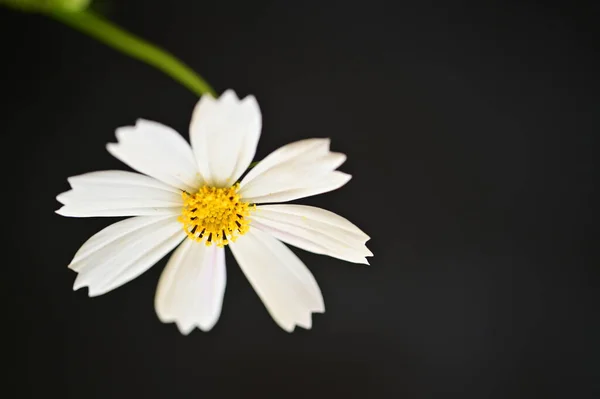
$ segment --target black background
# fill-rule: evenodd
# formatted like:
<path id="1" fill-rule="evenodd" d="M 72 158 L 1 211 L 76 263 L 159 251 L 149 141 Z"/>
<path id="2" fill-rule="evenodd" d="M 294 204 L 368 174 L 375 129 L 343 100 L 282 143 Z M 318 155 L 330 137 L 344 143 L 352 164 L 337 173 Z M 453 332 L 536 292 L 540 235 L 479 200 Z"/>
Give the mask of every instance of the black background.
<path id="1" fill-rule="evenodd" d="M 2 79 L 2 119 L 6 248 L 3 262 L 12 296 L 4 302 L 17 317 L 4 327 L 15 335 L 12 368 L 18 397 L 142 398 L 305 397 L 427 398 L 434 397 L 511 398 L 592 397 L 599 394 L 598 313 L 593 301 L 597 264 L 592 261 L 593 206 L 597 204 L 594 136 L 598 134 L 598 47 L 593 36 L 599 10 L 580 4 L 571 8 L 522 2 L 418 2 L 132 1 L 100 1 L 96 8 L 111 20 L 171 51 L 197 70 L 220 92 L 233 87 L 240 95 L 255 94 L 262 109 L 264 124 L 258 159 L 285 143 L 309 137 L 332 137 L 332 149 L 349 155 L 342 170 L 353 175 L 351 182 L 338 191 L 301 201 L 330 209 L 350 219 L 371 235 L 372 266 L 354 265 L 296 250 L 320 283 L 328 312 L 314 316 L 313 330 L 287 334 L 276 326 L 228 252 L 228 284 L 221 319 L 212 332 L 182 336 L 173 324 L 160 324 L 153 309 L 154 291 L 165 259 L 130 284 L 97 298 L 88 298 L 86 290 L 71 291 L 75 274 L 66 267 L 80 244 L 113 219 L 76 219 L 57 216 L 55 196 L 68 188 L 66 177 L 95 170 L 127 168 L 107 153 L 104 144 L 114 140 L 114 129 L 142 117 L 170 125 L 185 135 L 196 96 L 164 75 L 50 19 L 1 9 Z"/>

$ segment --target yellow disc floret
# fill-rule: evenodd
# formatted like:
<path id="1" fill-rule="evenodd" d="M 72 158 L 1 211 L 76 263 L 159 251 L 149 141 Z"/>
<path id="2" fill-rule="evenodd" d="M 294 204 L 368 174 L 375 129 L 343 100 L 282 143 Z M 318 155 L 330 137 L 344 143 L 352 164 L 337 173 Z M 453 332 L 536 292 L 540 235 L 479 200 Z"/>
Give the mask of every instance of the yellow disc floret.
<path id="1" fill-rule="evenodd" d="M 227 188 L 220 188 L 204 186 L 194 195 L 187 192 L 182 193 L 184 204 L 179 220 L 184 226 L 184 230 L 191 239 L 200 242 L 205 242 L 207 246 L 214 244 L 221 247 L 235 241 L 237 237 L 246 233 L 249 228 L 249 221 L 248 216 L 255 206 L 242 201 L 237 193 L 238 185 Z"/>

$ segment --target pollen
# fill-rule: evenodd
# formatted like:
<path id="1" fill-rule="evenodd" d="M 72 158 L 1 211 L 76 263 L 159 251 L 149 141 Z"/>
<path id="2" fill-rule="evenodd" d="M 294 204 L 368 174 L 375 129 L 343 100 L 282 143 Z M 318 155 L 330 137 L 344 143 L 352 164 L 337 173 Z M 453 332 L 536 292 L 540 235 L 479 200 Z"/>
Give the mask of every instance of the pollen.
<path id="1" fill-rule="evenodd" d="M 208 246 L 214 244 L 221 248 L 247 232 L 250 226 L 249 214 L 255 209 L 255 205 L 243 202 L 237 193 L 238 185 L 227 188 L 220 188 L 205 186 L 201 187 L 197 193 L 193 194 L 183 191 L 182 195 L 184 202 L 181 215 L 178 220 L 183 224 L 183 228 L 189 238 L 199 242 L 203 242 Z"/>

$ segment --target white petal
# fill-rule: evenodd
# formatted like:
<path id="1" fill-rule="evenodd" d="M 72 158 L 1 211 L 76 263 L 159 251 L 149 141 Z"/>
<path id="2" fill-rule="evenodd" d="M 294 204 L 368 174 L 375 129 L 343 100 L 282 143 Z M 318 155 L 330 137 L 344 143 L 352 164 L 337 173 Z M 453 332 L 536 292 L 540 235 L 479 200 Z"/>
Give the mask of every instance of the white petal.
<path id="1" fill-rule="evenodd" d="M 303 159 L 325 155 L 329 151 L 330 139 L 314 138 L 294 142 L 281 147 L 271 153 L 257 164 L 254 168 L 249 171 L 240 184 L 240 188 L 242 188 L 267 171 L 276 166 L 288 162 L 292 162 L 296 159 Z"/>
<path id="2" fill-rule="evenodd" d="M 351 179 L 351 175 L 338 171 L 334 171 L 329 173 L 308 185 L 292 189 L 281 191 L 267 192 L 263 195 L 251 197 L 246 196 L 242 196 L 242 199 L 247 202 L 259 204 L 292 201 L 296 199 L 303 198 L 335 190 L 343 186 Z"/>
<path id="3" fill-rule="evenodd" d="M 328 175 L 346 160 L 345 154 L 335 153 L 330 153 L 317 158 L 306 160 L 303 159 L 295 162 L 288 162 L 272 168 L 254 179 L 251 183 L 247 184 L 240 190 L 240 194 L 245 198 L 249 198 L 261 196 L 267 193 L 282 192 L 304 187 L 310 187 L 321 178 Z"/>
<path id="4" fill-rule="evenodd" d="M 329 139 L 309 139 L 289 144 L 273 152 L 251 170 L 241 182 L 239 192 L 243 199 L 254 203 L 259 199 L 269 202 L 281 201 L 280 197 L 285 198 L 298 198 L 328 191 L 339 187 L 349 180 L 348 176 L 335 171 L 346 159 L 345 154 L 329 152 Z"/>
<path id="5" fill-rule="evenodd" d="M 118 170 L 109 170 L 105 171 L 92 172 L 67 178 L 73 188 L 84 187 L 88 185 L 110 185 L 114 184 L 153 188 L 171 192 L 178 195 L 181 193 L 181 190 L 174 188 L 155 179 L 138 173 Z"/>
<path id="6" fill-rule="evenodd" d="M 285 218 L 291 220 L 301 221 L 308 226 L 318 223 L 338 228 L 352 234 L 355 237 L 365 242 L 371 238 L 351 222 L 345 218 L 333 212 L 317 207 L 304 205 L 288 204 L 278 204 L 276 205 L 263 205 L 257 208 L 261 210 L 260 215 L 264 217 L 270 217 L 266 215 L 276 215 L 277 218 Z M 293 219 L 290 217 L 296 217 Z"/>
<path id="7" fill-rule="evenodd" d="M 197 326 L 203 331 L 211 330 L 219 318 L 221 311 L 226 282 L 225 254 L 224 249 L 213 245 L 208 248 L 205 244 L 186 239 L 172 255 L 160 278 L 155 298 L 155 309 L 160 320 L 165 323 L 175 322 L 182 334 L 187 335 Z"/>
<path id="8" fill-rule="evenodd" d="M 268 234 L 256 229 L 250 229 L 246 234 L 238 238 L 235 243 L 229 244 L 238 264 L 271 315 L 277 324 L 283 329 L 289 332 L 293 331 L 296 325 L 309 329 L 312 327 L 311 314 L 315 312 L 324 312 L 325 309 L 321 292 L 313 276 L 299 258 L 288 248 L 282 243 Z"/>
<path id="9" fill-rule="evenodd" d="M 232 90 L 227 90 L 219 99 L 215 99 L 208 95 L 204 95 L 195 107 L 190 125 L 190 139 L 200 171 L 207 184 L 218 187 L 227 187 L 233 185 L 245 171 L 254 157 L 259 138 L 262 125 L 262 116 L 258 105 L 254 96 L 248 96 L 240 101 Z"/>
<path id="10" fill-rule="evenodd" d="M 57 196 L 57 200 L 65 205 L 56 212 L 64 216 L 86 217 L 97 216 L 127 216 L 150 215 L 162 215 L 175 214 L 180 212 L 183 202 L 180 191 L 150 177 L 136 173 L 121 171 L 98 171 L 68 178 L 72 189 Z"/>
<path id="11" fill-rule="evenodd" d="M 80 218 L 85 217 L 113 217 L 136 216 L 158 216 L 179 215 L 181 212 L 181 207 L 162 207 L 158 208 L 146 207 L 135 207 L 131 206 L 123 207 L 117 207 L 115 206 L 109 209 L 98 209 L 97 205 L 87 206 L 83 206 L 65 205 L 56 211 L 57 214 L 67 217 L 76 217 Z"/>
<path id="12" fill-rule="evenodd" d="M 315 207 L 300 205 L 264 205 L 257 207 L 257 211 L 252 213 L 252 226 L 267 232 L 287 243 L 311 252 L 327 255 L 351 262 L 369 264 L 364 257 L 373 255 L 364 244 L 370 238 L 357 227 L 346 219 L 334 213 Z"/>
<path id="13" fill-rule="evenodd" d="M 140 216 L 121 221 L 113 224 L 100 231 L 86 241 L 76 254 L 69 267 L 79 273 L 74 284 L 74 291 L 84 286 L 89 286 L 89 296 L 96 296 L 101 295 L 130 281 L 143 273 L 169 252 L 186 236 L 181 225 L 177 220 L 177 216 Z"/>
<path id="14" fill-rule="evenodd" d="M 118 143 L 107 143 L 107 150 L 114 156 L 132 168 L 140 172 L 153 177 L 173 187 L 183 190 L 194 191 L 202 185 L 202 179 L 195 161 L 191 148 L 184 138 L 171 128 L 155 122 L 139 119 L 134 126 L 120 127 L 116 132 Z"/>

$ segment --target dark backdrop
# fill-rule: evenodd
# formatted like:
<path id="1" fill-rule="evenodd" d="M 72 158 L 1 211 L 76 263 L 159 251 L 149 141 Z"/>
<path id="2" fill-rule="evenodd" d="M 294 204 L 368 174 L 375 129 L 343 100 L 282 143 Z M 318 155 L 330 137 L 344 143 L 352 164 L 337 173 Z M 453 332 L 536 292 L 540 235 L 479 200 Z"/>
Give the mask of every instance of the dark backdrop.
<path id="1" fill-rule="evenodd" d="M 114 139 L 114 129 L 143 117 L 170 125 L 185 135 L 196 96 L 162 74 L 45 17 L 0 10 L 2 50 L 2 119 L 6 247 L 3 262 L 12 294 L 5 303 L 17 316 L 4 327 L 15 336 L 10 363 L 19 397 L 141 398 L 306 397 L 420 398 L 443 397 L 504 398 L 593 397 L 598 394 L 597 307 L 592 306 L 596 263 L 592 263 L 595 160 L 594 136 L 598 134 L 598 51 L 592 30 L 598 19 L 597 9 L 581 4 L 569 8 L 523 2 L 504 3 L 417 2 L 133 1 L 104 1 L 96 5 L 108 18 L 175 53 L 205 77 L 220 92 L 228 88 L 257 96 L 265 118 L 258 158 L 288 142 L 309 137 L 332 137 L 332 149 L 349 154 L 343 170 L 355 176 L 345 188 L 304 202 L 329 208 L 351 219 L 371 235 L 372 266 L 354 265 L 296 250 L 317 278 L 325 297 L 327 313 L 315 316 L 313 330 L 287 334 L 276 326 L 228 253 L 228 283 L 222 316 L 214 331 L 181 336 L 175 326 L 160 324 L 153 309 L 154 292 L 164 260 L 136 280 L 104 296 L 88 299 L 86 290 L 71 291 L 75 274 L 66 267 L 81 243 L 113 220 L 63 218 L 55 214 L 55 195 L 67 189 L 66 177 L 95 170 L 128 169 L 107 153 L 104 144 Z"/>

